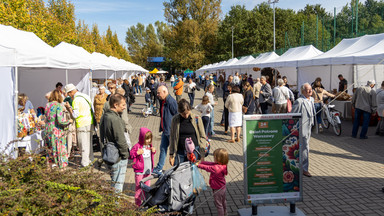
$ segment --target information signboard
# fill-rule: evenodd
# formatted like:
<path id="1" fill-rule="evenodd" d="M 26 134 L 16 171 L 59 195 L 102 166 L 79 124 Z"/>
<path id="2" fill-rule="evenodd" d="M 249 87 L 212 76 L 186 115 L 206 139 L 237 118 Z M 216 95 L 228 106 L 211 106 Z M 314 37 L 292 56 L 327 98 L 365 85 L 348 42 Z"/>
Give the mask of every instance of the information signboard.
<path id="1" fill-rule="evenodd" d="M 299 127 L 301 119 L 301 114 L 273 114 L 269 115 L 244 115 L 243 120 L 243 128 L 244 162 L 245 200 L 247 203 L 260 204 L 273 203 L 302 201 L 302 175 L 300 159 L 300 147 L 299 142 L 300 138 Z"/>

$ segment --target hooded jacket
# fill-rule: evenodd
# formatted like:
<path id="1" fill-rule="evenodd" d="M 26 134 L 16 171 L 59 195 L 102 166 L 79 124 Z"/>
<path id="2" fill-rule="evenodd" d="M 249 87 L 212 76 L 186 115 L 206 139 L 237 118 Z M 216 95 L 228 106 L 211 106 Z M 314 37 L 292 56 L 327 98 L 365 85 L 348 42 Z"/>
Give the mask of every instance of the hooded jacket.
<path id="1" fill-rule="evenodd" d="M 142 149 L 145 143 L 145 134 L 148 132 L 152 132 L 147 128 L 142 127 L 141 129 L 140 127 L 139 142 L 133 146 L 130 152 L 130 156 L 133 160 L 132 168 L 133 168 L 135 173 L 142 173 L 144 170 L 144 159 L 142 154 L 140 155 L 136 154 L 139 149 Z M 153 170 L 154 166 L 154 154 L 157 152 L 152 152 L 151 150 L 151 155 L 152 167 L 151 171 Z M 151 149 L 152 147 L 152 142 L 150 145 Z"/>
<path id="2" fill-rule="evenodd" d="M 176 85 L 175 87 L 174 85 L 174 90 L 176 90 L 175 94 L 178 95 L 182 95 L 183 91 L 184 82 L 183 81 L 179 81 Z"/>
<path id="3" fill-rule="evenodd" d="M 227 165 L 221 165 L 217 163 L 205 161 L 202 161 L 199 165 L 198 163 L 198 168 L 200 168 L 206 171 L 211 173 L 210 176 L 209 183 L 211 188 L 216 190 L 225 187 L 226 183 L 225 177 L 228 173 L 227 169 Z"/>

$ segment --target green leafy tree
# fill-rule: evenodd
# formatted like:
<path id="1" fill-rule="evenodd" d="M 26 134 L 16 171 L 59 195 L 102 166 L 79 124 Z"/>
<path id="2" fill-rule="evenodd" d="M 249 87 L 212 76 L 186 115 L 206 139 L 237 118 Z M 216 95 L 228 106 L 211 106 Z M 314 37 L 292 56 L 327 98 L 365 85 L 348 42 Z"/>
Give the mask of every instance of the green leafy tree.
<path id="1" fill-rule="evenodd" d="M 211 59 L 215 58 L 214 50 L 216 46 L 219 21 L 219 17 L 221 13 L 221 0 L 173 0 L 169 2 L 164 2 L 164 15 L 166 20 L 170 26 L 170 30 L 166 34 L 166 39 L 165 44 L 167 47 L 167 51 L 166 55 L 174 62 L 174 65 L 183 69 L 187 68 L 196 69 L 200 67 Z"/>
<path id="2" fill-rule="evenodd" d="M 131 26 L 126 33 L 126 42 L 128 45 L 128 49 L 134 62 L 144 67 L 148 67 L 147 57 L 154 57 L 161 56 L 164 45 L 164 32 L 166 28 L 162 22 L 158 22 L 154 25 L 157 27 L 157 32 L 154 26 L 150 24 L 146 26 L 140 23 L 135 26 Z"/>

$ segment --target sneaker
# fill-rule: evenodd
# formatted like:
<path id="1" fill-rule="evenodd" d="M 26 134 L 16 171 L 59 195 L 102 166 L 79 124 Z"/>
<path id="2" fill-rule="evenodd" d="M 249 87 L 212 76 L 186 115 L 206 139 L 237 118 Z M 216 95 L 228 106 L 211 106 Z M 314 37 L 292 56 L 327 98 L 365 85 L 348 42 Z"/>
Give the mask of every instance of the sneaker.
<path id="1" fill-rule="evenodd" d="M 159 176 L 162 175 L 163 171 L 162 173 L 162 170 L 160 170 L 154 169 L 152 173 L 159 175 Z"/>
<path id="2" fill-rule="evenodd" d="M 319 125 L 319 132 L 323 132 L 323 129 L 321 125 Z"/>

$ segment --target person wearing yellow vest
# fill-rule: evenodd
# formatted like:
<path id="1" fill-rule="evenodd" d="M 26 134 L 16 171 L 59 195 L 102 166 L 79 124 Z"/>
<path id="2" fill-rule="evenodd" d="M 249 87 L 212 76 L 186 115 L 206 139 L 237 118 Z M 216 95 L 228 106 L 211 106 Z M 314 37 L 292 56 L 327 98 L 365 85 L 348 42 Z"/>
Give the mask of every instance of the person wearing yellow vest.
<path id="1" fill-rule="evenodd" d="M 93 110 L 91 100 L 89 96 L 77 91 L 76 87 L 72 84 L 67 84 L 64 89 L 73 100 L 72 107 L 67 101 L 65 105 L 66 107 L 76 120 L 76 124 L 78 141 L 78 145 L 80 146 L 81 154 L 81 165 L 84 167 L 89 165 L 93 161 L 94 157 L 93 152 L 93 148 L 91 143 L 92 137 L 92 127 L 94 119 L 93 118 Z"/>

